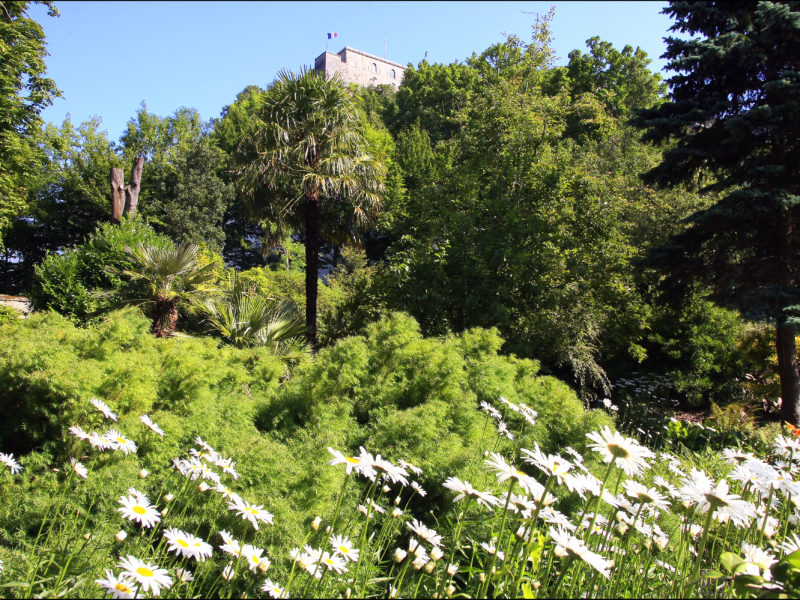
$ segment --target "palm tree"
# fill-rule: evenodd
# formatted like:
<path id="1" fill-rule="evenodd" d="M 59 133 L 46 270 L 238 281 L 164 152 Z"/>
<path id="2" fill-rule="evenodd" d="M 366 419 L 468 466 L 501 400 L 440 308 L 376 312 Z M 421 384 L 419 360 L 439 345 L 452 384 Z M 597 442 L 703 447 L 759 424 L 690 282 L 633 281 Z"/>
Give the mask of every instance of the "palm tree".
<path id="1" fill-rule="evenodd" d="M 258 293 L 254 286 L 247 286 L 234 274 L 229 279 L 227 293 L 223 296 L 210 296 L 203 299 L 198 305 L 209 323 L 234 346 L 240 348 L 263 346 L 269 348 L 274 355 L 287 359 L 298 358 L 306 348 L 302 337 L 303 331 L 302 319 L 297 313 L 295 305 L 288 300 L 278 301 Z"/>
<path id="2" fill-rule="evenodd" d="M 142 244 L 132 247 L 125 246 L 125 250 L 133 262 L 133 269 L 121 271 L 133 280 L 143 282 L 147 290 L 145 297 L 124 299 L 127 304 L 151 304 L 151 315 L 153 319 L 152 332 L 156 337 L 168 337 L 174 334 L 178 317 L 178 303 L 183 300 L 195 300 L 204 292 L 199 288 L 214 276 L 212 263 L 202 266 L 198 264 L 197 257 L 198 247 L 195 243 L 171 248 L 165 248 Z"/>
<path id="3" fill-rule="evenodd" d="M 303 69 L 298 75 L 282 70 L 266 91 L 252 130 L 241 142 L 236 153 L 240 189 L 249 199 L 249 206 L 252 217 L 270 220 L 280 227 L 289 226 L 305 233 L 306 267 L 306 335 L 312 346 L 316 347 L 319 255 L 322 232 L 336 230 L 336 224 L 322 219 L 343 220 L 344 216 L 361 226 L 374 219 L 380 206 L 386 166 L 366 153 L 367 143 L 363 131 L 363 119 L 349 91 L 338 77 L 328 80 L 318 71 Z"/>

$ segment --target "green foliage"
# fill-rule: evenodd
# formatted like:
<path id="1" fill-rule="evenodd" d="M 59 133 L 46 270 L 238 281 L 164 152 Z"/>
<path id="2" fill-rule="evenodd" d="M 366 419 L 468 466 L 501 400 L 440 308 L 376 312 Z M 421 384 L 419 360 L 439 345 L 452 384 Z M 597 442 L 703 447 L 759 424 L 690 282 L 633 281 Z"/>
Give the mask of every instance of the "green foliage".
<path id="1" fill-rule="evenodd" d="M 746 324 L 736 312 L 718 306 L 698 295 L 693 297 L 678 310 L 659 306 L 653 320 L 653 332 L 649 338 L 653 348 L 648 365 L 668 374 L 674 381 L 677 391 L 685 394 L 690 405 L 701 406 L 713 401 L 722 405 L 741 397 L 745 374 L 754 366 L 741 351 L 747 330 Z"/>
<path id="2" fill-rule="evenodd" d="M 123 293 L 137 294 L 142 291 L 128 285 L 118 272 L 132 268 L 133 262 L 124 247 L 144 243 L 167 247 L 171 244 L 168 239 L 157 234 L 138 217 L 131 218 L 125 217 L 119 225 L 103 224 L 81 244 L 57 254 L 49 253 L 35 269 L 36 277 L 31 293 L 31 301 L 37 310 L 52 309 L 66 316 L 80 325 L 111 305 L 110 299 L 93 296 L 93 291 L 100 289 L 115 289 Z"/>
<path id="3" fill-rule="evenodd" d="M 51 79 L 45 77 L 46 69 L 44 59 L 46 55 L 44 36 L 41 26 L 27 15 L 28 2 L 4 0 L 0 5 L 0 86 L 3 92 L 0 96 L 0 249 L 4 248 L 5 233 L 15 218 L 25 213 L 28 187 L 41 154 L 36 146 L 37 134 L 42 122 L 39 113 L 61 94 Z M 38 2 L 48 7 L 49 17 L 59 16 L 52 2 Z"/>
<path id="4" fill-rule="evenodd" d="M 20 317 L 20 312 L 12 307 L 6 306 L 0 306 L 0 325 L 8 323 L 13 323 L 17 321 Z"/>
<path id="5" fill-rule="evenodd" d="M 302 320 L 294 304 L 286 300 L 279 301 L 257 293 L 255 284 L 246 285 L 234 272 L 223 295 L 208 298 L 199 305 L 208 323 L 236 348 L 266 346 L 277 356 L 296 359 L 304 349 Z"/>
<path id="6" fill-rule="evenodd" d="M 422 338 L 418 324 L 407 315 L 398 312 L 367 326 L 364 335 L 346 338 L 320 351 L 316 361 L 300 366 L 272 405 L 266 407 L 258 419 L 261 428 L 286 441 L 298 435 L 309 436 L 323 453 L 326 446 L 354 449 L 360 446 L 384 449 L 386 454 L 401 456 L 425 469 L 434 480 L 465 467 L 487 444 L 486 418 L 475 409 L 480 401 L 496 403 L 500 394 L 514 402 L 523 401 L 539 413 L 538 425 L 523 434 L 521 444 L 532 444 L 534 440 L 550 451 L 568 444 L 584 448 L 586 431 L 610 422 L 600 411 L 585 412 L 575 394 L 562 382 L 538 374 L 538 362 L 498 355 L 503 342 L 496 330 L 474 329 L 446 339 Z"/>
<path id="7" fill-rule="evenodd" d="M 218 397 L 230 397 L 250 403 L 245 387 L 251 395 L 274 389 L 285 368 L 266 352 L 258 350 L 239 350 L 228 347 L 218 348 L 215 340 L 186 338 L 162 342 L 149 335 L 149 321 L 132 308 L 111 313 L 102 321 L 88 328 L 78 329 L 63 317 L 54 313 L 38 313 L 12 324 L 3 325 L 4 337 L 15 341 L 0 351 L 0 379 L 2 383 L 2 401 L 7 411 L 0 429 L 0 445 L 18 452 L 27 452 L 34 448 L 52 450 L 61 456 L 68 426 L 77 423 L 99 423 L 98 415 L 87 401 L 92 397 L 107 398 L 123 416 L 130 412 L 134 421 L 138 414 L 166 410 L 176 418 L 195 414 L 199 432 L 210 424 L 216 411 L 193 413 L 202 405 L 206 411 Z"/>

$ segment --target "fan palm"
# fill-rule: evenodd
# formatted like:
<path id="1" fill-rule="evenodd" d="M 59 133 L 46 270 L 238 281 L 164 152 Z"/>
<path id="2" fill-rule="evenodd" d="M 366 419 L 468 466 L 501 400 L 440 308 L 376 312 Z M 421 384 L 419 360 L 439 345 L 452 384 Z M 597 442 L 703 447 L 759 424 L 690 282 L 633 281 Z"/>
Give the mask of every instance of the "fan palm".
<path id="1" fill-rule="evenodd" d="M 349 91 L 338 77 L 328 80 L 316 71 L 304 69 L 298 74 L 282 71 L 266 91 L 252 130 L 241 142 L 236 153 L 240 189 L 249 199 L 249 207 L 253 218 L 269 219 L 280 227 L 287 226 L 304 231 L 306 256 L 306 334 L 312 345 L 316 345 L 319 254 L 322 232 L 337 230 L 338 221 L 351 220 L 360 226 L 374 219 L 380 206 L 386 166 L 366 153 L 367 142 L 363 132 L 363 120 Z"/>
<path id="2" fill-rule="evenodd" d="M 203 284 L 209 282 L 213 276 L 213 264 L 199 265 L 197 259 L 198 247 L 195 243 L 171 248 L 165 248 L 142 244 L 133 247 L 125 246 L 125 252 L 130 256 L 134 268 L 121 271 L 133 280 L 143 282 L 148 293 L 145 297 L 124 299 L 126 303 L 151 305 L 151 315 L 153 319 L 152 333 L 158 337 L 168 337 L 174 333 L 178 318 L 178 303 L 183 300 L 195 300 L 204 293 L 199 287 Z"/>
<path id="3" fill-rule="evenodd" d="M 258 293 L 253 286 L 247 286 L 234 274 L 229 281 L 229 290 L 224 296 L 207 297 L 200 302 L 199 307 L 206 315 L 206 320 L 224 337 L 233 345 L 239 348 L 262 346 L 268 347 L 275 355 L 287 358 L 295 358 L 304 351 L 305 345 L 302 339 L 303 331 L 303 323 L 293 303 L 287 300 L 278 301 Z"/>

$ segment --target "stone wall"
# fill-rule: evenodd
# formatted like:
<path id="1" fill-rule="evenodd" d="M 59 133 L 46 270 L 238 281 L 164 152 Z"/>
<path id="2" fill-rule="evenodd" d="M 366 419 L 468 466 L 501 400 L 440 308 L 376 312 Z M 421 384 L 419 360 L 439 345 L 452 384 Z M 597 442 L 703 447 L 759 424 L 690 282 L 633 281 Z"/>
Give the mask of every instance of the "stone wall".
<path id="1" fill-rule="evenodd" d="M 404 66 L 349 47 L 346 47 L 336 54 L 325 52 L 315 59 L 314 69 L 325 73 L 326 77 L 331 78 L 338 72 L 344 81 L 364 86 L 391 85 L 396 88 L 400 87 L 405 69 Z"/>

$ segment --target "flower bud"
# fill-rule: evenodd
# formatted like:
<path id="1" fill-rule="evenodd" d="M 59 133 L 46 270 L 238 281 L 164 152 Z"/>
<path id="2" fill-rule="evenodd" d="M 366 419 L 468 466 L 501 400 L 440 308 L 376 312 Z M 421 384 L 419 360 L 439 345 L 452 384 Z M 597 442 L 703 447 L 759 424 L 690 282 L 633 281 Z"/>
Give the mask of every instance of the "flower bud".
<path id="1" fill-rule="evenodd" d="M 91 534 L 89 533 L 87 533 L 83 535 L 83 537 L 85 540 L 89 540 L 91 538 Z"/>
<path id="2" fill-rule="evenodd" d="M 345 598 L 349 600 L 351 597 L 352 592 L 351 588 L 347 588 L 345 592 Z"/>
<path id="3" fill-rule="evenodd" d="M 168 503 L 172 501 L 174 499 L 174 495 L 171 493 L 167 493 L 163 498 L 164 502 Z"/>
<path id="4" fill-rule="evenodd" d="M 433 572 L 435 566 L 435 562 L 427 562 L 424 567 L 425 572 L 429 574 Z"/>
<path id="5" fill-rule="evenodd" d="M 392 512 L 391 514 L 394 518 L 398 518 L 402 516 L 403 515 L 403 511 L 397 507 L 395 507 Z"/>
<path id="6" fill-rule="evenodd" d="M 485 583 L 486 579 L 486 576 L 484 572 L 481 572 L 479 576 L 479 579 L 481 583 Z"/>
<path id="7" fill-rule="evenodd" d="M 452 596 L 455 593 L 456 589 L 452 584 L 450 585 L 449 585 L 445 592 L 448 598 Z"/>
<path id="8" fill-rule="evenodd" d="M 164 508 L 160 513 L 162 517 L 166 517 L 169 511 L 169 508 Z"/>
<path id="9" fill-rule="evenodd" d="M 435 546 L 436 547 L 433 547 L 430 553 L 431 558 L 435 561 L 439 560 L 443 557 L 444 553 L 443 552 L 440 548 Z"/>
<path id="10" fill-rule="evenodd" d="M 399 506 L 399 505 L 401 502 L 401 496 L 399 495 L 395 498 L 394 502 L 395 506 Z"/>
<path id="11" fill-rule="evenodd" d="M 264 573 L 268 570 L 271 565 L 271 563 L 268 558 L 264 557 L 266 558 L 262 558 L 258 565 L 258 569 L 263 573 Z"/>
<path id="12" fill-rule="evenodd" d="M 120 530 L 115 536 L 115 540 L 120 543 L 124 541 L 127 537 L 127 533 L 123 530 Z"/>
<path id="13" fill-rule="evenodd" d="M 449 564 L 447 568 L 447 573 L 450 577 L 454 577 L 458 571 L 458 565 L 454 564 Z"/>
<path id="14" fill-rule="evenodd" d="M 391 488 L 387 485 L 384 485 L 382 488 L 382 492 L 385 493 L 389 493 L 390 489 Z"/>
<path id="15" fill-rule="evenodd" d="M 232 567 L 230 563 L 223 569 L 222 576 L 224 580 L 228 581 L 232 580 L 235 576 L 235 572 Z"/>
<path id="16" fill-rule="evenodd" d="M 407 552 L 401 548 L 397 548 L 394 553 L 394 559 L 397 563 L 401 563 L 406 557 L 407 556 Z"/>
<path id="17" fill-rule="evenodd" d="M 209 485 L 203 481 L 198 486 L 199 491 L 201 492 L 205 492 L 209 489 Z"/>
<path id="18" fill-rule="evenodd" d="M 145 478 L 149 475 L 149 471 L 143 468 L 144 469 L 140 470 L 139 475 L 140 478 Z"/>
<path id="19" fill-rule="evenodd" d="M 320 516 L 316 516 L 312 522 L 311 524 L 311 528 L 316 532 L 319 528 L 322 520 Z"/>

